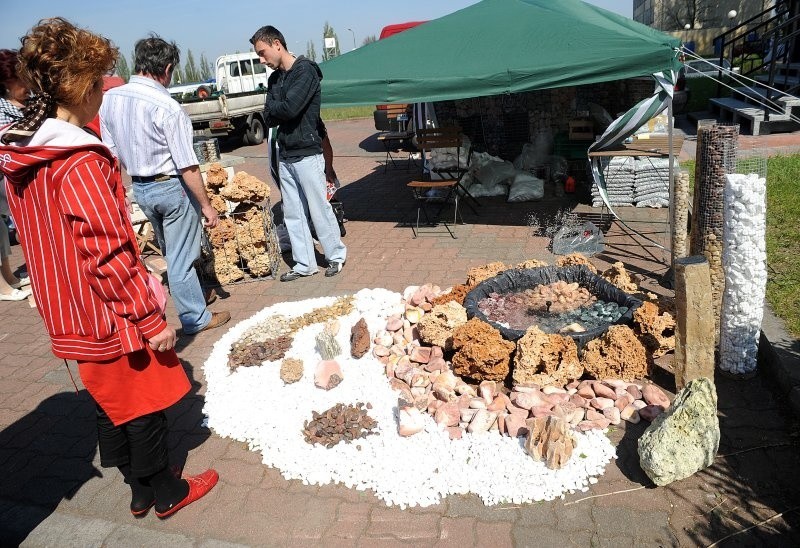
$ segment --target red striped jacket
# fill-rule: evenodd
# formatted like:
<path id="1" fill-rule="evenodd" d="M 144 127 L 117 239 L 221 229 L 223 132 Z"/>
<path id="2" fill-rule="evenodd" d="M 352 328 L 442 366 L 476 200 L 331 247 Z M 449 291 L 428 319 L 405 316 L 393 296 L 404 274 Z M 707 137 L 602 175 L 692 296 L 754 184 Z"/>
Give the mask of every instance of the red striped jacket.
<path id="1" fill-rule="evenodd" d="M 147 271 L 138 259 L 138 246 L 128 216 L 118 162 L 104 145 L 78 128 L 50 118 L 24 146 L 0 146 L 0 169 L 6 176 L 6 188 L 10 209 L 18 231 L 37 305 L 51 339 L 54 354 L 60 358 L 94 361 L 110 359 L 144 348 L 145 341 L 168 327 L 146 283 Z"/>

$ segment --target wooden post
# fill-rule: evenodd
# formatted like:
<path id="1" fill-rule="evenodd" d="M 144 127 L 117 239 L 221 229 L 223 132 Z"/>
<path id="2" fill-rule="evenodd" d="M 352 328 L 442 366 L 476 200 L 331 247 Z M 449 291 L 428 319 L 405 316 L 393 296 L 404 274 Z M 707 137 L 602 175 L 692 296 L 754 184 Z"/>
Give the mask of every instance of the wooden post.
<path id="1" fill-rule="evenodd" d="M 715 316 L 713 307 L 709 263 L 702 254 L 676 259 L 674 264 L 675 276 L 676 328 L 676 341 L 674 366 L 676 387 L 680 390 L 691 380 L 701 377 L 708 377 L 713 383 L 714 375 L 714 353 L 716 345 Z"/>

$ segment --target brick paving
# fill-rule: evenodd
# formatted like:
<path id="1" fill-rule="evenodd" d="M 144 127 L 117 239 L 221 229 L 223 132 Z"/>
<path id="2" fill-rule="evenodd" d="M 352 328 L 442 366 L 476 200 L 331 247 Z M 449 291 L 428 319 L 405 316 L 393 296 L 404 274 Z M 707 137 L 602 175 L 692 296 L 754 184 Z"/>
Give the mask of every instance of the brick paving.
<path id="1" fill-rule="evenodd" d="M 762 374 L 747 382 L 717 378 L 722 439 L 719 455 L 710 468 L 665 488 L 654 488 L 639 467 L 635 447 L 644 425 L 626 425 L 608 433 L 618 448 L 618 457 L 588 493 L 569 495 L 562 500 L 537 504 L 484 506 L 477 496 L 450 496 L 437 506 L 402 510 L 386 506 L 373 495 L 336 485 L 306 486 L 262 465 L 259 457 L 240 442 L 221 438 L 201 426 L 205 382 L 201 367 L 221 332 L 213 331 L 179 341 L 179 356 L 193 381 L 192 392 L 168 413 L 172 430 L 170 444 L 175 461 L 191 473 L 213 466 L 221 472 L 220 484 L 206 498 L 162 522 L 151 516 L 135 521 L 128 511 L 128 492 L 117 471 L 99 468 L 92 405 L 72 367 L 79 390 L 77 395 L 64 363 L 52 357 L 38 314 L 25 303 L 1 304 L 4 320 L 0 332 L 0 545 L 61 546 L 135 545 L 160 546 L 601 546 L 704 546 L 784 512 L 783 516 L 724 541 L 723 546 L 775 546 L 800 544 L 800 498 L 796 485 L 798 424 L 770 377 Z M 469 267 L 500 260 L 510 265 L 531 258 L 553 261 L 546 238 L 535 236 L 527 224 L 528 214 L 550 214 L 567 205 L 600 222 L 596 210 L 549 196 L 537 203 L 507 204 L 498 198 L 484 199 L 479 216 L 463 211 L 468 224 L 455 227 L 458 240 L 441 233 L 413 239 L 407 223 L 415 208 L 405 184 L 415 173 L 401 168 L 383 171 L 384 154 L 369 120 L 329 123 L 347 218 L 348 261 L 341 275 L 330 279 L 320 275 L 290 283 L 267 280 L 225 287 L 212 309 L 230 309 L 235 323 L 276 302 L 351 293 L 365 287 L 383 287 L 399 291 L 408 285 L 431 281 L 444 286 L 462 282 Z M 606 251 L 597 258 L 602 267 L 619 259 L 646 279 L 643 285 L 654 292 L 668 292 L 657 283 L 666 270 L 666 255 L 616 223 L 609 223 Z M 630 226 L 660 242 L 666 237 L 665 211 L 624 210 L 623 216 Z M 266 180 L 265 145 L 231 150 L 247 159 L 238 168 Z M 770 136 L 769 145 L 784 148 L 800 146 L 800 136 Z M 655 379 L 668 390 L 674 390 L 670 375 L 659 367 Z M 768 141 L 742 138 L 741 147 L 758 148 Z M 22 263 L 18 245 L 12 260 Z M 170 322 L 178 324 L 173 310 L 168 311 Z"/>

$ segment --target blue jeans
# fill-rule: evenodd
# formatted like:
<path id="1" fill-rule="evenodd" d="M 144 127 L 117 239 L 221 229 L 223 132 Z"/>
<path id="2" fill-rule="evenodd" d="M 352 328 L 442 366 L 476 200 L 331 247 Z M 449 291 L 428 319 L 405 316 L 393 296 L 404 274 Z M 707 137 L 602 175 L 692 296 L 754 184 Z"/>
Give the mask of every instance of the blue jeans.
<path id="1" fill-rule="evenodd" d="M 152 225 L 162 251 L 167 263 L 170 293 L 173 299 L 184 333 L 191 334 L 198 332 L 211 321 L 211 314 L 206 308 L 204 295 L 193 263 L 199 258 L 201 239 L 201 221 L 199 205 L 180 179 L 175 178 L 164 182 L 133 183 L 133 190 L 136 201 Z"/>
<path id="2" fill-rule="evenodd" d="M 340 232 L 336 218 L 331 206 L 327 199 L 323 155 L 319 154 L 294 162 L 281 161 L 279 167 L 284 219 L 291 245 L 293 259 L 296 263 L 293 270 L 302 274 L 311 274 L 318 271 L 314 245 L 307 219 L 310 218 L 326 259 L 330 262 L 344 263 L 346 258 L 346 247 L 341 241 Z"/>

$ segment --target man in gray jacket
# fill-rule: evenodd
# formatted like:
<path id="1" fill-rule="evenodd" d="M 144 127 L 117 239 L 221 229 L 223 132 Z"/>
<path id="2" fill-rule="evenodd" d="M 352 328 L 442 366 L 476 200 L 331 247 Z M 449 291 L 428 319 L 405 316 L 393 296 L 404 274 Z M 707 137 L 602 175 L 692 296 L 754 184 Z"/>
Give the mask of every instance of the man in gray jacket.
<path id="1" fill-rule="evenodd" d="M 269 127 L 277 126 L 277 140 L 279 160 L 279 175 L 285 223 L 291 244 L 294 266 L 279 279 L 286 282 L 318 273 L 313 241 L 307 215 L 311 218 L 328 264 L 324 275 L 333 277 L 340 272 L 346 260 L 346 246 L 342 243 L 336 218 L 326 195 L 325 163 L 322 152 L 322 137 L 319 133 L 318 122 L 320 115 L 320 82 L 322 74 L 317 64 L 302 56 L 296 57 L 288 51 L 284 37 L 274 26 L 263 26 L 250 39 L 261 62 L 275 71 L 269 77 L 265 113 Z"/>

